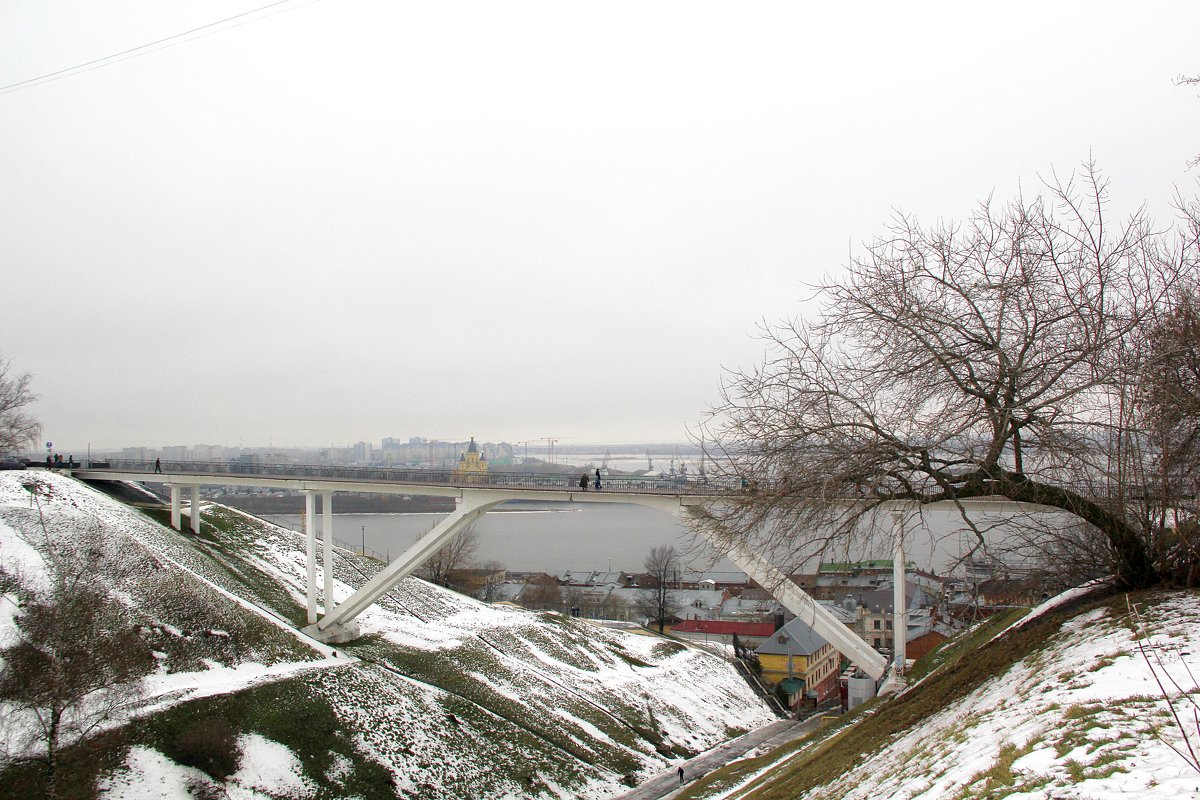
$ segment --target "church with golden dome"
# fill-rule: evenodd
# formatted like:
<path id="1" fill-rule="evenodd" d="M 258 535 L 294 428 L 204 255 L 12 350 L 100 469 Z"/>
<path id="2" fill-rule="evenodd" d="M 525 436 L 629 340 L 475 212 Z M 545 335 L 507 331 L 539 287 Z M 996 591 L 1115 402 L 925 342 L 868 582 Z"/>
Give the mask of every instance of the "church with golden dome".
<path id="1" fill-rule="evenodd" d="M 483 482 L 486 478 L 489 466 L 487 460 L 480 452 L 472 436 L 466 452 L 462 453 L 455 468 L 452 472 L 452 480 L 458 482 Z"/>

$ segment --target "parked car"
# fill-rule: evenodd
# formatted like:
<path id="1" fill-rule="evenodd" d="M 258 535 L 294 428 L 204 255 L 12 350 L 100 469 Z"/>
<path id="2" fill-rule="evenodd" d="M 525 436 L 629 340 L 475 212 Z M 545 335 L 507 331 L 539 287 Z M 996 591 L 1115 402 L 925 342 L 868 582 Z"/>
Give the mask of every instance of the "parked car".
<path id="1" fill-rule="evenodd" d="M 27 465 L 27 460 L 15 458 L 4 458 L 0 460 L 0 470 L 25 470 Z"/>

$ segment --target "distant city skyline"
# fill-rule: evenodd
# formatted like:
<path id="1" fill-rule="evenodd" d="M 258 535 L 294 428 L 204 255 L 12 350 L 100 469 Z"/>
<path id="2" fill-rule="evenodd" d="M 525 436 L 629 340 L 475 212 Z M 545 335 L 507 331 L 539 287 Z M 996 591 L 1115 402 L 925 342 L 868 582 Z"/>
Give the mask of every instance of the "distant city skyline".
<path id="1" fill-rule="evenodd" d="M 206 442 L 258 447 L 355 442 L 374 431 L 424 430 L 443 438 L 477 435 L 495 441 L 685 441 L 719 397 L 724 370 L 751 369 L 765 357 L 757 326 L 811 312 L 812 284 L 837 273 L 899 210 L 923 224 L 965 218 L 978 202 L 1033 195 L 1050 173 L 1065 175 L 1090 157 L 1105 171 L 1114 220 L 1141 205 L 1163 226 L 1173 219 L 1172 197 L 1196 195 L 1200 97 L 1176 77 L 1199 74 L 1200 3 L 887 3 L 828 4 L 691 2 L 568 4 L 537 0 L 413 4 L 289 2 L 132 59 L 94 62 L 249 11 L 242 1 L 43 0 L 1 4 L 0 145 L 0 235 L 6 305 L 0 320 L 0 349 L 18 372 L 31 372 L 45 439 L 71 449 Z"/>
<path id="2" fill-rule="evenodd" d="M 442 440 L 429 437 L 384 437 L 374 442 L 360 440 L 356 442 L 289 446 L 279 445 L 250 446 L 207 443 L 160 445 L 135 444 L 112 447 L 87 446 L 74 448 L 53 442 L 52 451 L 65 457 L 120 458 L 145 461 L 161 458 L 166 460 L 223 461 L 250 454 L 269 457 L 273 454 L 293 462 L 297 461 L 357 464 L 420 463 L 445 466 L 467 449 L 472 438 Z M 519 464 L 526 458 L 565 464 L 577 461 L 579 456 L 587 456 L 586 461 L 603 461 L 608 457 L 622 469 L 629 469 L 636 462 L 647 461 L 647 470 L 656 463 L 665 469 L 677 459 L 682 463 L 698 460 L 702 447 L 687 442 L 613 443 L 594 443 L 550 446 L 545 442 L 494 442 L 477 440 L 478 445 L 487 458 L 506 464 Z M 25 455 L 40 459 L 48 453 L 44 443 L 28 450 Z"/>
<path id="3" fill-rule="evenodd" d="M 594 442 L 549 445 L 544 442 L 532 440 L 517 442 L 502 440 L 474 439 L 481 445 L 509 445 L 515 450 L 525 450 L 544 453 L 550 450 L 563 453 L 571 452 L 582 453 L 612 449 L 627 452 L 648 450 L 657 454 L 669 454 L 672 449 L 699 451 L 701 445 L 686 441 L 660 441 L 638 442 L 634 441 Z M 377 449 L 384 449 L 386 441 L 400 437 L 381 437 L 373 440 L 363 439 L 347 442 L 294 444 L 266 443 L 258 445 L 205 442 L 158 444 L 141 443 L 131 444 L 125 443 L 107 446 L 84 444 L 98 451 L 112 451 L 130 448 L 161 450 L 172 448 L 219 448 L 253 450 L 302 450 L 345 449 L 366 443 Z M 419 439 L 421 443 L 433 443 L 445 445 L 466 446 L 473 437 L 468 436 L 461 438 L 412 437 L 403 439 L 406 444 L 411 439 Z M 30 451 L 45 450 L 45 443 L 31 444 Z M 54 449 L 58 450 L 69 445 L 53 441 Z"/>

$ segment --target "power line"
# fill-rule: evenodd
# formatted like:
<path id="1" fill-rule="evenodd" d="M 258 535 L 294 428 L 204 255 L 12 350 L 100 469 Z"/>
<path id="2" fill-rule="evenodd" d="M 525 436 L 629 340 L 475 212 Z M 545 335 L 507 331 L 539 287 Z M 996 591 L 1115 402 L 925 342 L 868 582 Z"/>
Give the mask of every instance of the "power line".
<path id="1" fill-rule="evenodd" d="M 279 7 L 293 4 L 295 0 L 277 0 L 264 6 L 112 54 L 38 76 L 6 85 L 0 87 L 0 94 L 18 91 L 124 61 L 237 27 L 296 8 L 280 9 L 263 17 L 248 19 L 243 18 Z M 244 21 L 224 28 L 212 29 L 238 20 Z"/>

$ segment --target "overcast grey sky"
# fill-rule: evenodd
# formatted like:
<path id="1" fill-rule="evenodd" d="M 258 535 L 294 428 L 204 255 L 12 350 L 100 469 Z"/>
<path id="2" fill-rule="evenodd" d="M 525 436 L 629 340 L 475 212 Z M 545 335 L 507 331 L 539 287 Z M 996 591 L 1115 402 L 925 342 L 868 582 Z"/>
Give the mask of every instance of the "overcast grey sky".
<path id="1" fill-rule="evenodd" d="M 0 350 L 33 377 L 46 437 L 67 449 L 142 444 L 328 444 L 413 435 L 510 441 L 557 435 L 565 442 L 678 441 L 717 396 L 723 368 L 751 365 L 763 352 L 754 325 L 797 314 L 807 281 L 840 269 L 853 246 L 877 234 L 895 207 L 926 221 L 960 217 L 989 192 L 1005 200 L 1053 170 L 1068 171 L 1092 153 L 1110 178 L 1117 209 L 1144 203 L 1166 224 L 1175 188 L 1194 195 L 1197 173 L 1185 164 L 1200 151 L 1200 98 L 1172 79 L 1200 72 L 1200 3 L 912 3 L 782 4 L 491 2 L 398 3 L 381 0 L 321 0 L 138 58 L 0 96 Z M 0 86 L 80 64 L 252 9 L 266 0 L 0 0 Z"/>

